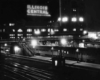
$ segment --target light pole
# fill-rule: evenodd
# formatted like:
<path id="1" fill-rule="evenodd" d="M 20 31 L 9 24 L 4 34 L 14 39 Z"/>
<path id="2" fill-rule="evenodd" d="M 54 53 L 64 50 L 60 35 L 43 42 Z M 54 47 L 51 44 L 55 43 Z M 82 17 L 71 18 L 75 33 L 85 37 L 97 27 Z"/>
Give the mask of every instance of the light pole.
<path id="1" fill-rule="evenodd" d="M 59 0 L 59 15 L 61 19 L 60 23 L 60 27 L 62 23 L 62 19 L 61 8 L 61 0 Z"/>

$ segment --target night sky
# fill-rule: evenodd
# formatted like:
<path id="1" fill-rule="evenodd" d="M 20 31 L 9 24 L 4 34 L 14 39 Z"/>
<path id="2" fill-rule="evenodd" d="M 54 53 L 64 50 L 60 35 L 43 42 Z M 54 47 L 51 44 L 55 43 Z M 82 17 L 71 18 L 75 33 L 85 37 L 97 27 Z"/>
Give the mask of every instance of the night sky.
<path id="1" fill-rule="evenodd" d="M 86 20 L 88 28 L 93 31 L 93 30 L 97 30 L 100 31 L 100 0 L 85 0 L 86 8 Z"/>
<path id="2" fill-rule="evenodd" d="M 26 4 L 31 2 L 32 0 L 31 1 L 29 0 L 25 1 L 27 0 L 0 0 L 0 24 L 7 22 L 10 22 L 21 21 L 19 20 L 23 21 L 27 18 L 26 15 Z M 88 29 L 91 30 L 100 30 L 100 0 L 85 0 L 85 5 L 86 9 L 85 7 L 86 11 L 86 16 L 85 14 L 86 18 L 85 21 L 86 21 Z M 56 1 L 54 3 L 57 1 L 55 0 L 52 1 Z"/>

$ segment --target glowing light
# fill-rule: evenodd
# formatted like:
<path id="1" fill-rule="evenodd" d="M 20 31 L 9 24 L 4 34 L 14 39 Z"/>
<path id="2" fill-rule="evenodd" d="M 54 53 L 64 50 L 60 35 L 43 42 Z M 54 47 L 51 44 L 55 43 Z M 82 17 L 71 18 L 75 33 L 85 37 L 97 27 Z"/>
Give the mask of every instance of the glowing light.
<path id="1" fill-rule="evenodd" d="M 83 28 L 80 28 L 80 31 L 83 31 Z"/>
<path id="2" fill-rule="evenodd" d="M 9 26 L 14 26 L 16 24 L 12 23 L 9 23 Z"/>
<path id="3" fill-rule="evenodd" d="M 79 52 L 79 49 L 76 49 L 76 52 Z"/>
<path id="4" fill-rule="evenodd" d="M 36 30 L 35 28 L 34 32 L 37 36 L 38 35 L 41 33 L 39 29 Z"/>
<path id="5" fill-rule="evenodd" d="M 67 22 L 68 21 L 68 17 L 63 17 L 62 20 L 62 22 Z"/>
<path id="6" fill-rule="evenodd" d="M 35 39 L 31 41 L 31 44 L 34 49 L 37 45 L 38 44 L 37 39 L 36 41 Z"/>
<path id="7" fill-rule="evenodd" d="M 53 29 L 51 29 L 50 34 L 54 34 L 55 33 Z"/>
<path id="8" fill-rule="evenodd" d="M 58 65 L 58 61 L 56 59 L 55 61 L 55 66 L 57 66 Z"/>
<path id="9" fill-rule="evenodd" d="M 27 32 L 32 32 L 32 29 L 27 29 Z"/>
<path id="10" fill-rule="evenodd" d="M 9 34 L 9 36 L 15 36 L 15 34 Z"/>
<path id="11" fill-rule="evenodd" d="M 17 34 L 17 36 L 23 36 L 23 34 Z"/>
<path id="12" fill-rule="evenodd" d="M 88 33 L 87 29 L 86 31 L 85 29 L 83 32 L 84 35 Z"/>
<path id="13" fill-rule="evenodd" d="M 13 32 L 15 32 L 15 29 L 12 29 Z"/>
<path id="14" fill-rule="evenodd" d="M 84 43 L 79 43 L 79 47 L 82 48 L 84 48 Z"/>
<path id="15" fill-rule="evenodd" d="M 45 32 L 47 30 L 45 29 L 41 29 L 41 32 Z"/>
<path id="16" fill-rule="evenodd" d="M 60 31 L 58 29 L 54 29 L 55 33 L 56 32 Z"/>
<path id="17" fill-rule="evenodd" d="M 4 46 L 7 46 L 9 44 L 5 43 Z"/>
<path id="18" fill-rule="evenodd" d="M 62 45 L 66 45 L 67 44 L 67 40 L 64 38 L 63 37 L 60 41 Z"/>
<path id="19" fill-rule="evenodd" d="M 94 39 L 98 39 L 97 34 L 92 32 L 89 32 L 88 37 Z"/>
<path id="20" fill-rule="evenodd" d="M 18 32 L 23 32 L 23 30 L 22 29 L 18 29 Z"/>
<path id="21" fill-rule="evenodd" d="M 67 53 L 68 54 L 69 54 L 68 50 Z"/>
<path id="22" fill-rule="evenodd" d="M 76 28 L 74 28 L 73 31 L 76 31 Z"/>
<path id="23" fill-rule="evenodd" d="M 80 22 L 83 22 L 84 20 L 83 16 L 82 18 L 81 16 L 79 19 Z"/>
<path id="24" fill-rule="evenodd" d="M 65 29 L 64 27 L 63 31 L 67 31 L 66 27 Z"/>
<path id="25" fill-rule="evenodd" d="M 61 18 L 59 16 L 58 21 L 61 21 Z"/>
<path id="26" fill-rule="evenodd" d="M 21 48 L 17 46 L 14 46 L 14 49 L 15 53 L 21 51 Z"/>
<path id="27" fill-rule="evenodd" d="M 71 20 L 72 22 L 76 22 L 77 20 L 76 16 L 75 18 L 74 16 Z"/>
<path id="28" fill-rule="evenodd" d="M 54 47 L 52 47 L 51 50 L 54 50 Z"/>
<path id="29" fill-rule="evenodd" d="M 76 11 L 76 9 L 73 9 L 73 11 Z"/>

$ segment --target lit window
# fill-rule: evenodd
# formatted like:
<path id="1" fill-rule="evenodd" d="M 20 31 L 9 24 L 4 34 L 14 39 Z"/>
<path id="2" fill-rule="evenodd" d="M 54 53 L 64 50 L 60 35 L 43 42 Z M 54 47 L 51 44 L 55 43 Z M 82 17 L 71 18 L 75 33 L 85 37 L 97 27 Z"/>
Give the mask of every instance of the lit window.
<path id="1" fill-rule="evenodd" d="M 55 61 L 55 66 L 57 66 L 58 65 L 58 61 L 56 59 Z"/>
<path id="2" fill-rule="evenodd" d="M 48 32 L 50 32 L 50 28 L 48 28 Z"/>
<path id="3" fill-rule="evenodd" d="M 27 34 L 27 36 L 31 36 L 33 34 Z"/>
<path id="4" fill-rule="evenodd" d="M 5 32 L 5 29 L 3 29 L 3 32 Z"/>
<path id="5" fill-rule="evenodd" d="M 34 33 L 37 35 L 39 35 L 41 33 L 39 29 L 34 29 Z"/>
<path id="6" fill-rule="evenodd" d="M 67 22 L 68 21 L 68 17 L 63 17 L 62 20 L 62 22 Z"/>
<path id="7" fill-rule="evenodd" d="M 18 32 L 23 32 L 23 30 L 22 29 L 18 29 Z"/>
<path id="8" fill-rule="evenodd" d="M 32 36 L 32 34 L 27 34 L 27 38 L 28 37 Z"/>
<path id="9" fill-rule="evenodd" d="M 65 29 L 64 27 L 63 31 L 67 31 L 66 27 Z"/>
<path id="10" fill-rule="evenodd" d="M 15 32 L 15 29 L 12 29 L 13 32 Z"/>
<path id="11" fill-rule="evenodd" d="M 53 29 L 51 29 L 50 33 L 53 34 L 55 33 Z"/>
<path id="12" fill-rule="evenodd" d="M 58 29 L 54 29 L 55 33 L 56 32 L 60 31 Z"/>
<path id="13" fill-rule="evenodd" d="M 22 36 L 21 38 L 23 38 Z"/>
<path id="14" fill-rule="evenodd" d="M 17 34 L 17 36 L 23 36 L 23 34 Z"/>
<path id="15" fill-rule="evenodd" d="M 16 37 L 10 37 L 14 39 Z"/>
<path id="16" fill-rule="evenodd" d="M 84 20 L 83 16 L 82 18 L 81 16 L 79 19 L 80 22 L 83 22 Z"/>
<path id="17" fill-rule="evenodd" d="M 84 35 L 88 33 L 87 29 L 86 31 L 85 29 L 83 32 Z"/>
<path id="18" fill-rule="evenodd" d="M 66 51 L 63 52 L 66 53 Z"/>
<path id="19" fill-rule="evenodd" d="M 69 54 L 68 50 L 67 53 L 68 54 Z"/>
<path id="20" fill-rule="evenodd" d="M 9 36 L 15 36 L 15 34 L 9 34 Z"/>
<path id="21" fill-rule="evenodd" d="M 74 28 L 73 31 L 76 31 L 76 28 Z"/>
<path id="22" fill-rule="evenodd" d="M 9 37 L 13 39 L 16 37 Z"/>
<path id="23" fill-rule="evenodd" d="M 45 29 L 41 29 L 41 32 L 45 32 L 47 30 Z"/>
<path id="24" fill-rule="evenodd" d="M 59 16 L 58 21 L 61 21 L 61 17 L 60 18 Z"/>
<path id="25" fill-rule="evenodd" d="M 76 22 L 77 20 L 76 16 L 75 18 L 74 16 L 71 20 L 72 22 Z"/>
<path id="26" fill-rule="evenodd" d="M 76 52 L 79 52 L 79 49 L 76 49 Z"/>
<path id="27" fill-rule="evenodd" d="M 16 24 L 12 23 L 9 23 L 9 26 L 14 26 Z"/>
<path id="28" fill-rule="evenodd" d="M 27 29 L 27 32 L 32 32 L 32 29 Z"/>
<path id="29" fill-rule="evenodd" d="M 52 21 L 49 21 L 49 23 L 52 23 Z"/>
<path id="30" fill-rule="evenodd" d="M 83 28 L 80 28 L 80 31 L 83 31 Z"/>
<path id="31" fill-rule="evenodd" d="M 82 48 L 84 48 L 84 46 L 85 48 L 84 43 L 79 43 L 79 47 Z"/>
<path id="32" fill-rule="evenodd" d="M 76 12 L 76 9 L 73 9 L 74 12 Z"/>

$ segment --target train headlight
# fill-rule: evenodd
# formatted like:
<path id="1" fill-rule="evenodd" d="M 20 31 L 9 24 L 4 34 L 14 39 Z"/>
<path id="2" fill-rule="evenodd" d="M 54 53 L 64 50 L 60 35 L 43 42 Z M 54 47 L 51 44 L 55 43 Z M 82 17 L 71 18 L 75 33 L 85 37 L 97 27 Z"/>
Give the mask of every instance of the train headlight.
<path id="1" fill-rule="evenodd" d="M 31 44 L 34 49 L 36 47 L 38 43 L 37 40 L 33 40 L 32 39 Z"/>

